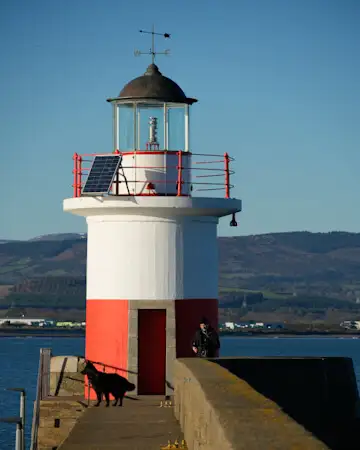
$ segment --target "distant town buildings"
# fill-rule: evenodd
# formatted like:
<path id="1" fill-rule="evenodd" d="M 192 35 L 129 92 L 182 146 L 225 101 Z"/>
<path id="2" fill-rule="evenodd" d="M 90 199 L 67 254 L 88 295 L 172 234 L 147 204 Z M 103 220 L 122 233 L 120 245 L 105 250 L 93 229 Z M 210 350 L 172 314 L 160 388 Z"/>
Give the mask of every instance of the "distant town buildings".
<path id="1" fill-rule="evenodd" d="M 224 327 L 228 329 L 234 330 L 235 326 L 235 323 L 233 322 L 225 322 Z"/>
<path id="2" fill-rule="evenodd" d="M 339 325 L 342 327 L 346 329 L 349 329 L 360 330 L 360 321 L 344 321 Z"/>
<path id="3" fill-rule="evenodd" d="M 85 322 L 60 321 L 44 319 L 45 318 L 32 318 L 22 317 L 20 318 L 4 318 L 0 319 L 0 327 L 9 326 L 16 326 L 23 327 L 27 326 L 38 327 L 49 327 L 72 328 L 85 328 Z"/>
<path id="4" fill-rule="evenodd" d="M 221 329 L 219 330 L 230 330 L 234 331 L 238 329 L 282 329 L 284 328 L 284 324 L 280 323 L 268 323 L 260 322 L 251 321 L 247 322 L 238 323 L 232 322 L 225 322 L 224 324 L 220 324 L 219 328 Z"/>
<path id="5" fill-rule="evenodd" d="M 19 327 L 46 327 L 57 328 L 78 329 L 85 328 L 86 322 L 66 321 L 62 321 L 40 318 L 30 318 L 24 316 L 17 318 L 10 318 L 6 317 L 0 319 L 0 328 L 8 326 Z M 233 331 L 239 330 L 266 329 L 283 329 L 284 325 L 281 323 L 268 323 L 252 321 L 238 323 L 229 321 L 219 325 L 219 330 L 224 331 L 228 330 Z M 353 324 L 358 323 L 360 328 L 360 322 L 345 322 L 343 323 Z"/>

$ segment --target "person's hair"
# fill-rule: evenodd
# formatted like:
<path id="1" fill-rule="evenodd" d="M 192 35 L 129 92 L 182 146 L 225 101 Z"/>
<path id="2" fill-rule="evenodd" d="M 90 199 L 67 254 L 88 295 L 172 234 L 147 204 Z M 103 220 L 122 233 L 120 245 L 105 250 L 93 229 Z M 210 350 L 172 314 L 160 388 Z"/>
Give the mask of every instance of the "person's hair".
<path id="1" fill-rule="evenodd" d="M 208 325 L 209 323 L 206 317 L 203 316 L 200 320 L 200 324 L 203 324 Z"/>

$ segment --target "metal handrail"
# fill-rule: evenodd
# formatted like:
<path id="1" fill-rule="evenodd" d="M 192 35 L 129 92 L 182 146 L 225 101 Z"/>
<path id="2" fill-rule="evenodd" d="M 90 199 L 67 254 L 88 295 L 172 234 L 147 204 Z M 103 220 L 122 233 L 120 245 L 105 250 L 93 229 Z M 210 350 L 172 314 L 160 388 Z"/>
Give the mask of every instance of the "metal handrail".
<path id="1" fill-rule="evenodd" d="M 20 392 L 20 409 L 19 416 L 11 417 L 0 418 L 0 422 L 12 424 L 16 424 L 15 448 L 15 450 L 25 450 L 25 398 L 26 396 L 25 389 L 21 388 L 7 388 L 8 391 Z"/>
<path id="2" fill-rule="evenodd" d="M 84 358 L 85 360 L 90 362 L 95 365 L 99 365 L 103 367 L 103 372 L 105 372 L 105 368 L 109 368 L 115 370 L 115 373 L 117 373 L 117 371 L 131 373 L 135 373 L 130 371 L 129 371 L 126 369 L 110 365 L 102 362 L 96 361 L 91 360 L 87 358 Z"/>
<path id="3" fill-rule="evenodd" d="M 31 445 L 30 450 L 38 450 L 38 433 L 40 413 L 40 404 L 41 400 L 48 396 L 50 392 L 50 382 L 49 384 L 50 371 L 51 349 L 47 348 L 41 348 L 40 351 L 39 366 L 38 370 L 36 398 L 34 406 L 32 425 Z"/>
<path id="4" fill-rule="evenodd" d="M 163 180 L 148 179 L 144 180 L 134 179 L 126 179 L 126 183 L 139 184 L 147 183 L 150 184 L 154 183 L 172 186 L 176 183 L 176 196 L 190 196 L 190 194 L 185 194 L 183 190 L 183 186 L 190 185 L 190 190 L 195 192 L 198 191 L 217 191 L 225 190 L 225 198 L 230 198 L 230 191 L 234 186 L 230 181 L 230 175 L 235 174 L 234 170 L 230 169 L 230 163 L 235 159 L 226 153 L 222 155 L 214 154 L 204 154 L 179 151 L 174 151 L 170 153 L 177 154 L 178 160 L 176 165 L 167 165 L 161 166 L 155 165 L 151 166 L 135 165 L 128 166 L 123 164 L 121 169 L 150 169 L 154 170 L 159 169 L 165 170 L 176 169 L 177 173 L 176 179 L 170 180 L 167 178 Z M 113 155 L 115 153 L 93 154 L 79 154 L 75 153 L 73 157 L 74 163 L 74 167 L 73 172 L 74 176 L 73 187 L 74 192 L 73 196 L 76 198 L 81 196 L 82 187 L 84 186 L 83 177 L 90 169 L 89 167 L 84 167 L 84 163 L 92 162 L 92 158 L 99 156 Z M 223 159 L 217 159 L 201 161 L 192 161 L 191 167 L 183 167 L 182 158 L 187 154 L 194 156 L 217 158 L 221 157 Z M 183 172 L 199 172 L 207 172 L 207 174 L 194 175 L 195 180 L 190 181 L 183 180 Z M 225 180 L 221 183 L 216 183 L 209 180 L 208 183 L 196 181 L 197 178 L 210 178 L 222 176 Z M 196 165 L 202 165 L 219 164 L 222 163 L 222 167 L 196 167 Z M 116 178 L 113 183 L 116 187 L 121 182 Z M 132 194 L 128 193 L 127 195 L 149 195 L 148 193 L 142 193 Z M 116 193 L 111 193 L 111 195 L 119 195 L 116 188 Z M 163 194 L 151 193 L 150 195 L 165 195 Z M 120 155 L 123 153 L 115 151 Z M 92 157 L 90 159 L 85 157 Z M 136 155 L 134 150 L 133 154 Z"/>
<path id="5" fill-rule="evenodd" d="M 23 430 L 22 419 L 20 416 L 14 416 L 16 417 L 12 417 L 0 418 L 0 422 L 4 423 L 15 424 L 16 424 L 16 435 L 15 446 L 15 450 L 23 450 L 26 448 L 23 446 L 23 442 L 22 437 L 24 429 Z"/>

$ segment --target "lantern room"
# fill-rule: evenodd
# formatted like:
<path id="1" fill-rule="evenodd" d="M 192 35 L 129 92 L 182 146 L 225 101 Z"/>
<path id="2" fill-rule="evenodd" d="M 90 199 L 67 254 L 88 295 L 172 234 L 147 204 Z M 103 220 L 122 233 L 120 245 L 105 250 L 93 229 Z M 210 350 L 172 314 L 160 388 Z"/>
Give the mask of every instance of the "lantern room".
<path id="1" fill-rule="evenodd" d="M 113 107 L 113 147 L 111 153 L 101 154 L 74 154 L 74 197 L 87 195 L 138 196 L 192 196 L 204 191 L 208 192 L 223 191 L 225 198 L 230 198 L 230 176 L 233 172 L 230 168 L 230 163 L 233 159 L 226 152 L 222 154 L 202 154 L 194 152 L 190 144 L 190 108 L 197 100 L 186 96 L 178 84 L 163 75 L 153 62 L 148 67 L 144 74 L 126 84 L 117 97 L 106 99 Z M 114 163 L 116 167 L 108 166 Z"/>
<path id="2" fill-rule="evenodd" d="M 179 183 L 178 176 L 178 166 L 182 166 L 182 195 L 189 195 L 191 188 L 189 141 L 189 106 L 198 100 L 186 97 L 182 89 L 172 80 L 162 75 L 157 66 L 153 63 L 148 66 L 144 75 L 136 78 L 125 85 L 118 97 L 107 99 L 113 106 L 113 139 L 114 151 L 122 155 L 122 167 L 118 174 L 119 182 L 114 184 L 113 193 L 120 195 L 177 195 Z M 126 178 L 127 183 L 122 182 Z"/>
<path id="3" fill-rule="evenodd" d="M 172 80 L 162 75 L 158 68 L 155 64 L 150 64 L 144 74 L 125 85 L 118 97 L 107 99 L 113 106 L 113 121 L 114 149 L 123 152 L 148 150 L 153 151 L 167 151 L 176 150 L 189 151 L 189 107 L 198 100 L 192 98 L 188 98 L 179 86 Z"/>

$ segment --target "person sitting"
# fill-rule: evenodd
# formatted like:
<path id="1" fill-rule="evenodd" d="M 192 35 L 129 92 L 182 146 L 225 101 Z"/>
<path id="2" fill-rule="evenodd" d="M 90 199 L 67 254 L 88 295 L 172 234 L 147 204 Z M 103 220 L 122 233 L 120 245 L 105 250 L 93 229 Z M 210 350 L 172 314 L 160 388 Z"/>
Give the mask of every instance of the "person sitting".
<path id="1" fill-rule="evenodd" d="M 192 348 L 197 357 L 208 357 L 217 357 L 217 351 L 220 347 L 220 343 L 218 334 L 214 328 L 210 325 L 206 317 L 202 317 L 200 321 L 200 327 L 196 332 L 192 344 Z"/>

